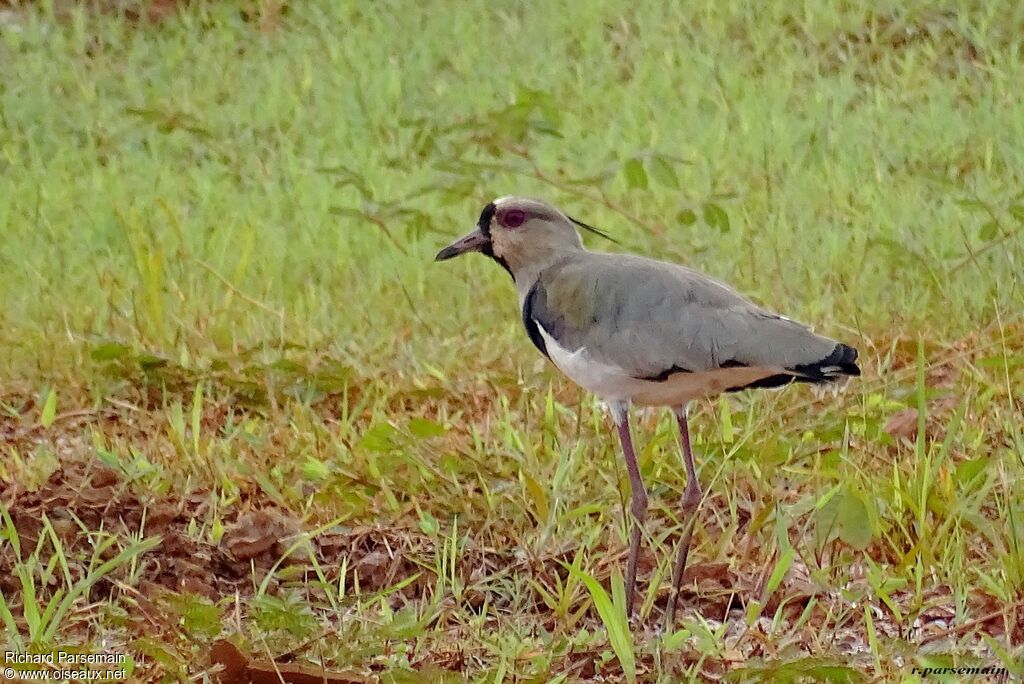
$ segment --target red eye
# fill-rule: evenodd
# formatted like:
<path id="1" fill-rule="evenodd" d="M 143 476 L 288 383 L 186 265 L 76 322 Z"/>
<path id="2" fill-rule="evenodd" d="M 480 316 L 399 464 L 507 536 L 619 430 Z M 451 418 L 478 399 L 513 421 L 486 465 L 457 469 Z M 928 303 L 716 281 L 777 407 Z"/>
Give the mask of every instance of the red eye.
<path id="1" fill-rule="evenodd" d="M 507 228 L 519 228 L 526 220 L 526 213 L 522 210 L 516 209 L 512 209 L 503 213 L 500 218 L 500 221 L 503 226 Z"/>

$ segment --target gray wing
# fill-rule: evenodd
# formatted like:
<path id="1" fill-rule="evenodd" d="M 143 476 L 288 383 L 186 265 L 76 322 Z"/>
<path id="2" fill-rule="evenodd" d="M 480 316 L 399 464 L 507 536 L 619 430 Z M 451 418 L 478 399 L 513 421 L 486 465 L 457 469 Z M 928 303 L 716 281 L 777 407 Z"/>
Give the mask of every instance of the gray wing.
<path id="1" fill-rule="evenodd" d="M 832 374 L 860 374 L 855 365 L 856 350 L 813 333 L 803 325 L 764 310 L 721 283 L 695 271 L 680 266 L 627 255 L 587 253 L 565 259 L 542 273 L 524 300 L 523 319 L 532 340 L 546 354 L 539 326 L 570 352 L 584 347 L 595 360 L 614 365 L 640 379 L 663 380 L 674 372 L 700 372 L 735 366 L 763 367 L 817 381 L 828 380 Z"/>

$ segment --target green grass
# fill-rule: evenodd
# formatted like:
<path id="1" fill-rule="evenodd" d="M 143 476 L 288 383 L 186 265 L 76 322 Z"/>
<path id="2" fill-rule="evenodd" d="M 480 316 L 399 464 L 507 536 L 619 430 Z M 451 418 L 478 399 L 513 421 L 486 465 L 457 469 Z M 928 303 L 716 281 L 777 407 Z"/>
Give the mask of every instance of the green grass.
<path id="1" fill-rule="evenodd" d="M 11 642 L 131 651 L 138 676 L 175 679 L 204 671 L 209 641 L 228 635 L 256 658 L 293 651 L 340 671 L 374 671 L 396 680 L 553 681 L 601 676 L 669 682 L 729 672 L 734 679 L 915 680 L 910 668 L 981 662 L 1019 670 L 1024 630 L 1024 469 L 1022 271 L 1024 260 L 1024 8 L 1010 2 L 758 3 L 569 2 L 547 9 L 522 3 L 270 3 L 197 3 L 149 24 L 59 3 L 0 5 L 0 387 L 0 496 L 5 512 L 0 568 L 19 581 L 0 585 L 0 616 L 19 627 Z M 600 406 L 545 365 L 524 336 L 507 275 L 482 258 L 433 264 L 436 249 L 467 230 L 486 201 L 503 194 L 541 195 L 617 237 L 623 248 L 586 237 L 593 249 L 623 249 L 690 264 L 860 349 L 865 375 L 836 400 L 795 389 L 703 402 L 692 420 L 705 499 L 691 552 L 697 590 L 684 596 L 679 632 L 659 634 L 685 476 L 669 415 L 638 417 L 634 429 L 652 501 L 637 620 L 630 636 L 619 619 L 628 486 L 614 434 Z M 90 474 L 111 500 L 84 501 L 67 493 Z M 272 509 L 275 522 L 250 523 L 251 509 Z M 189 558 L 221 569 L 200 573 Z M 31 522 L 46 511 L 46 533 Z"/>

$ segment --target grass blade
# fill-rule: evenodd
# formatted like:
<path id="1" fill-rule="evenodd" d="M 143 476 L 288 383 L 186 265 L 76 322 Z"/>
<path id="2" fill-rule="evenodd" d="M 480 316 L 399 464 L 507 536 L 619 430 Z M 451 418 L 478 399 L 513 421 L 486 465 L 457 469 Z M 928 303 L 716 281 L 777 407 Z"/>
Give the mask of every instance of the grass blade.
<path id="1" fill-rule="evenodd" d="M 579 579 L 587 588 L 596 609 L 607 631 L 610 644 L 618 659 L 627 681 L 631 684 L 636 682 L 636 663 L 633 640 L 628 620 L 625 613 L 625 595 L 623 578 L 618 570 L 613 571 L 611 582 L 613 594 L 618 601 L 614 601 L 595 578 L 573 566 L 565 565 L 571 574 Z"/>

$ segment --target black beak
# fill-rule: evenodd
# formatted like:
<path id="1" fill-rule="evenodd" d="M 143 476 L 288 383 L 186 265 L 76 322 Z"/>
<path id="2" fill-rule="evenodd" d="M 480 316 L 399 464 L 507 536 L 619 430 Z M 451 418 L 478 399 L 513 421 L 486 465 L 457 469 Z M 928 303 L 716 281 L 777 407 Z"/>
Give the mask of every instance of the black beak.
<path id="1" fill-rule="evenodd" d="M 490 245 L 490 239 L 478 228 L 476 228 L 466 235 L 460 238 L 437 253 L 435 257 L 435 261 L 442 261 L 450 259 L 465 253 L 474 251 L 479 252 L 484 250 Z"/>

